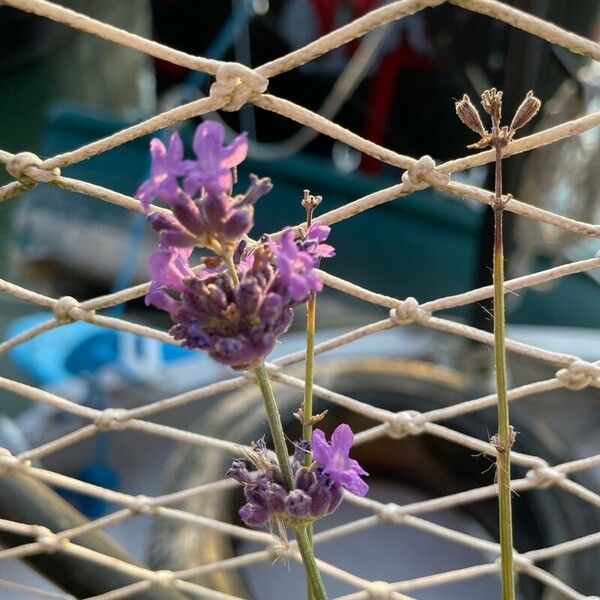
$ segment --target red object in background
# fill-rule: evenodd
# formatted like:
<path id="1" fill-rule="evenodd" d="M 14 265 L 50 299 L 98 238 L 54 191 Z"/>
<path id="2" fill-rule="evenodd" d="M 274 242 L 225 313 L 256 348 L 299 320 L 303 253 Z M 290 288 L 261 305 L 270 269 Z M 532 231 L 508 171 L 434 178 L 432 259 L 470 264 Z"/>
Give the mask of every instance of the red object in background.
<path id="1" fill-rule="evenodd" d="M 430 71 L 440 69 L 435 61 L 415 51 L 411 46 L 404 34 L 394 48 L 384 55 L 370 84 L 367 97 L 367 109 L 363 125 L 362 135 L 367 139 L 382 145 L 385 141 L 387 129 L 391 120 L 391 111 L 397 88 L 399 72 L 405 69 L 422 70 Z M 319 0 L 310 0 L 318 21 L 320 31 L 323 35 L 333 30 L 336 24 L 336 14 L 342 3 L 341 0 L 333 0 L 326 2 Z M 373 9 L 377 8 L 378 0 L 352 0 L 350 4 L 352 20 L 357 19 Z M 361 168 L 365 173 L 376 173 L 380 167 L 380 162 L 371 156 L 362 154 Z M 353 56 L 361 40 L 356 39 L 346 45 L 349 56 Z"/>

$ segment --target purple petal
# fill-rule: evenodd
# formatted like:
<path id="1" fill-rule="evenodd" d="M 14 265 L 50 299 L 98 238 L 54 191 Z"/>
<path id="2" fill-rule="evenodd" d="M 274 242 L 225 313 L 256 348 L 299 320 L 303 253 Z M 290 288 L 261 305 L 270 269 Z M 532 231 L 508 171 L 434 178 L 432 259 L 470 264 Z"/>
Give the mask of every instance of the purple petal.
<path id="1" fill-rule="evenodd" d="M 169 288 L 180 291 L 184 290 L 183 279 L 194 275 L 187 262 L 192 250 L 191 248 L 164 248 L 160 247 L 149 257 L 148 268 L 151 279 L 159 285 L 163 285 Z"/>
<path id="2" fill-rule="evenodd" d="M 197 127 L 193 140 L 192 146 L 195 153 L 200 162 L 205 166 L 206 170 L 217 167 L 219 162 L 219 155 L 224 141 L 225 135 L 224 129 L 222 125 L 215 121 L 205 121 Z"/>
<path id="3" fill-rule="evenodd" d="M 153 138 L 150 142 L 151 166 L 151 175 L 162 175 L 165 171 L 165 160 L 167 156 L 167 150 L 161 140 L 157 138 Z"/>
<path id="4" fill-rule="evenodd" d="M 184 149 L 182 141 L 178 133 L 174 132 L 170 137 L 169 142 L 169 146 L 167 152 L 169 165 L 173 174 L 182 175 L 182 165 Z"/>
<path id="5" fill-rule="evenodd" d="M 200 189 L 204 187 L 205 177 L 203 173 L 197 171 L 193 171 L 191 165 L 195 164 L 191 161 L 184 161 L 184 165 L 186 165 L 187 172 L 184 180 L 184 184 L 183 188 L 185 193 L 191 196 L 195 196 Z"/>
<path id="6" fill-rule="evenodd" d="M 321 465 L 325 465 L 329 463 L 331 456 L 331 446 L 327 443 L 324 432 L 318 428 L 313 431 L 312 442 L 312 452 L 314 460 Z"/>
<path id="7" fill-rule="evenodd" d="M 332 446 L 343 453 L 348 454 L 353 443 L 354 436 L 350 426 L 342 422 L 334 431 L 331 437 L 331 442 Z"/>
<path id="8" fill-rule="evenodd" d="M 332 228 L 322 225 L 317 221 L 312 223 L 307 232 L 306 238 L 309 239 L 314 240 L 319 243 L 325 241 L 328 237 Z"/>
<path id="9" fill-rule="evenodd" d="M 344 488 L 358 496 L 364 496 L 368 491 L 369 487 L 367 483 L 363 481 L 359 475 L 346 473 L 340 481 Z"/>
<path id="10" fill-rule="evenodd" d="M 166 293 L 164 290 L 154 283 L 153 282 L 145 298 L 145 305 L 151 305 L 161 310 L 168 312 L 173 316 L 177 313 L 181 305 L 181 303 L 177 301 Z"/>
<path id="11" fill-rule="evenodd" d="M 221 165 L 222 167 L 230 169 L 240 164 L 247 156 L 248 148 L 247 133 L 243 132 L 234 139 L 231 144 L 223 148 L 222 154 Z"/>

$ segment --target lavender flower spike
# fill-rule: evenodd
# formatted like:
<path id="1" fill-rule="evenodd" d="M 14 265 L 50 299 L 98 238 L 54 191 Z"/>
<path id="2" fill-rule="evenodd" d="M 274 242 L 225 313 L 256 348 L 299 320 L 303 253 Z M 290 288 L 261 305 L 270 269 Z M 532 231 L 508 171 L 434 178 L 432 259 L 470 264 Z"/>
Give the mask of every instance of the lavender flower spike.
<path id="1" fill-rule="evenodd" d="M 196 161 L 184 161 L 185 175 L 184 189 L 187 194 L 193 195 L 203 188 L 210 195 L 218 195 L 222 193 L 230 194 L 233 186 L 233 179 L 232 170 L 245 159 L 248 151 L 247 134 L 243 133 L 236 137 L 230 145 L 224 146 L 225 131 L 222 125 L 214 121 L 205 121 L 197 128 L 192 145 L 197 157 Z"/>
<path id="2" fill-rule="evenodd" d="M 177 177 L 183 175 L 183 145 L 178 133 L 173 133 L 170 138 L 167 149 L 158 138 L 153 138 L 150 143 L 151 162 L 150 177 L 142 183 L 136 195 L 146 210 L 150 203 L 157 197 L 169 203 L 176 197 L 179 189 Z"/>
<path id="3" fill-rule="evenodd" d="M 343 499 L 343 486 L 320 466 L 304 467 L 301 461 L 305 453 L 310 451 L 310 443 L 302 439 L 296 443 L 297 451 L 290 464 L 294 476 L 292 489 L 286 490 L 283 486 L 283 478 L 279 465 L 268 458 L 266 446 L 259 440 L 254 447 L 254 452 L 248 454 L 246 458 L 258 472 L 250 474 L 243 459 L 235 459 L 226 475 L 242 484 L 247 503 L 240 509 L 239 514 L 244 523 L 251 527 L 259 527 L 271 522 L 286 526 L 301 526 L 319 519 L 335 511 Z"/>
<path id="4" fill-rule="evenodd" d="M 361 479 L 361 475 L 369 475 L 362 468 L 357 461 L 349 457 L 349 453 L 354 437 L 351 428 L 346 424 L 341 424 L 336 428 L 331 437 L 331 443 L 327 443 L 324 432 L 316 428 L 313 433 L 312 446 L 313 457 L 315 461 L 331 479 L 334 483 L 338 483 L 349 491 L 359 496 L 364 496 L 368 490 L 368 485 Z"/>

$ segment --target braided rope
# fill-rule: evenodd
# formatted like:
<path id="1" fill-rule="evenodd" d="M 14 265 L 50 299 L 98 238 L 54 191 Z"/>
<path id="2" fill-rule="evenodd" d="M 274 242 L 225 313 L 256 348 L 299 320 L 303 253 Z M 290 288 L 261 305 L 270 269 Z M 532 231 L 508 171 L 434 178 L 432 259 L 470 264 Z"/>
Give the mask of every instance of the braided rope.
<path id="1" fill-rule="evenodd" d="M 272 560 L 281 553 L 270 535 L 171 507 L 193 497 L 232 490 L 237 484 L 231 480 L 221 480 L 154 498 L 135 496 L 110 490 L 32 465 L 32 461 L 51 455 L 105 430 L 120 431 L 132 430 L 238 455 L 241 446 L 226 441 L 147 421 L 148 417 L 254 383 L 250 377 L 240 376 L 132 409 L 95 410 L 17 381 L 0 378 L 0 388 L 80 417 L 89 424 L 15 457 L 0 451 L 0 472 L 22 474 L 122 506 L 109 515 L 58 533 L 42 527 L 0 519 L 0 529 L 32 538 L 31 542 L 0 551 L 0 561 L 58 551 L 125 572 L 140 581 L 95 597 L 104 600 L 126 599 L 153 586 L 182 590 L 196 597 L 224 600 L 236 597 L 189 582 L 190 578 Z M 269 79 L 314 59 L 378 27 L 430 7 L 443 4 L 445 0 L 399 0 L 374 11 L 293 52 L 252 70 L 242 65 L 192 56 L 44 0 L 4 0 L 4 4 L 28 11 L 172 63 L 215 76 L 209 96 L 165 112 L 92 143 L 44 160 L 27 151 L 15 154 L 0 149 L 0 160 L 15 181 L 0 188 L 0 202 L 14 198 L 36 185 L 53 185 L 140 212 L 138 200 L 91 183 L 63 176 L 59 170 L 173 124 L 217 110 L 239 110 L 246 102 L 289 118 L 406 172 L 399 183 L 324 214 L 321 221 L 331 224 L 431 186 L 449 195 L 489 204 L 490 191 L 452 181 L 451 174 L 493 161 L 490 150 L 436 165 L 430 157 L 407 157 L 368 141 L 313 112 L 284 99 L 266 93 Z M 224 535 L 265 544 L 265 549 L 176 572 L 153 571 L 94 552 L 74 542 L 80 535 L 123 521 L 140 513 L 194 524 Z M 414 298 L 395 299 L 322 272 L 326 285 L 390 311 L 390 316 L 316 345 L 317 355 L 389 329 L 410 323 L 493 345 L 491 334 L 432 314 L 489 298 L 493 292 L 490 286 L 419 304 Z M 495 451 L 488 442 L 458 432 L 440 423 L 496 404 L 495 393 L 424 413 L 405 411 L 398 413 L 374 407 L 316 384 L 313 392 L 322 399 L 373 419 L 378 423 L 356 435 L 356 444 L 386 437 L 397 439 L 407 436 L 431 435 L 492 456 Z M 401 506 L 348 495 L 347 500 L 374 513 L 370 516 L 315 534 L 315 545 L 375 526 L 383 521 L 406 525 L 447 540 L 498 555 L 498 544 L 436 524 L 417 515 L 477 502 L 497 495 L 495 484 Z M 81 302 L 71 297 L 55 299 L 0 279 L 0 292 L 53 311 L 53 318 L 0 344 L 0 355 L 48 330 L 80 320 L 174 344 L 168 333 L 97 313 L 147 293 L 148 283 Z M 600 361 L 591 364 L 574 356 L 507 340 L 507 350 L 557 366 L 555 377 L 510 389 L 509 400 L 514 401 L 553 390 L 600 387 Z M 499 571 L 497 561 L 398 582 L 369 581 L 320 560 L 320 570 L 359 589 L 343 599 L 406 599 L 404 592 L 474 578 Z M 569 478 L 571 474 L 600 466 L 600 455 L 551 466 L 543 458 L 514 452 L 510 459 L 528 469 L 526 476 L 511 483 L 516 492 L 557 487 L 600 509 L 600 495 Z M 493 17 L 577 53 L 600 59 L 600 45 L 495 0 L 448 0 L 452 4 Z M 516 555 L 515 568 L 569 598 L 586 598 L 535 563 L 600 545 L 600 533 L 593 534 Z M 588 131 L 600 124 L 600 113 L 594 113 L 511 142 L 504 151 L 505 156 L 528 151 Z M 545 211 L 513 199 L 506 207 L 514 213 L 582 235 L 600 237 L 600 225 L 581 222 Z M 600 267 L 599 255 L 505 282 L 509 292 Z M 304 381 L 285 372 L 284 368 L 305 358 L 304 350 L 275 360 L 267 366 L 272 379 L 296 389 L 303 389 Z M 41 597 L 68 598 L 64 595 L 26 590 Z M 299 561 L 295 543 L 291 543 L 286 556 Z M 18 584 L 0 580 L 0 587 L 18 590 Z"/>

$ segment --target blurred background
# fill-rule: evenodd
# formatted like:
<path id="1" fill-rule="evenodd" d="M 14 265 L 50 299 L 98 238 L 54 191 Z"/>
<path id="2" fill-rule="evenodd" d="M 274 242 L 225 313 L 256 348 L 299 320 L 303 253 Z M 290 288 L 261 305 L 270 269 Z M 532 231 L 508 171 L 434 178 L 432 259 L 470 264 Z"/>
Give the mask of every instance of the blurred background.
<path id="1" fill-rule="evenodd" d="M 300 104 L 377 143 L 414 157 L 430 154 L 437 163 L 465 155 L 474 135 L 455 117 L 454 100 L 466 92 L 474 99 L 492 85 L 504 90 L 504 113 L 510 116 L 530 88 L 543 102 L 542 112 L 520 135 L 600 110 L 600 71 L 598 64 L 490 18 L 447 5 L 423 11 L 382 28 L 270 81 L 268 92 Z M 12 8 L 0 6 L 0 148 L 9 152 L 31 151 L 45 158 L 74 148 L 207 93 L 213 79 Z M 326 265 L 327 271 L 370 289 L 399 298 L 414 296 L 421 302 L 491 284 L 492 214 L 482 206 L 426 189 L 334 225 L 331 238 L 338 255 Z M 156 242 L 143 217 L 96 199 L 44 185 L 0 204 L 0 264 L 4 279 L 54 297 L 71 295 L 81 300 L 147 280 L 145 263 Z M 386 3 L 380 0 L 136 0 L 66 0 L 60 4 L 186 52 L 256 66 L 287 53 Z M 200 355 L 76 322 L 43 335 L 0 358 L 0 373 L 94 407 L 134 407 L 232 375 Z M 490 348 L 409 326 L 367 339 L 319 358 L 317 381 L 356 398 L 398 410 L 429 410 L 490 392 L 493 378 Z M 253 237 L 303 220 L 302 189 L 323 196 L 323 212 L 399 182 L 401 171 L 271 113 L 247 105 L 240 112 L 205 115 L 225 123 L 230 138 L 242 130 L 250 132 L 250 155 L 238 174 L 243 189 L 250 173 L 272 177 L 275 189 L 258 203 Z M 160 494 L 220 477 L 226 468 L 221 457 L 144 437 L 142 454 L 133 434 L 112 432 L 46 457 L 44 466 L 100 485 L 137 494 Z M 523 201 L 580 220 L 597 223 L 600 212 L 599 130 L 593 131 L 504 161 L 505 190 Z M 494 474 L 486 460 L 423 435 L 414 439 L 371 443 L 358 450 L 372 476 L 375 497 L 404 503 L 492 483 Z M 599 269 L 507 296 L 509 337 L 590 360 L 599 359 Z M 599 452 L 597 388 L 576 392 L 561 391 L 520 401 L 513 410 L 519 449 L 558 463 Z M 326 547 L 324 558 L 371 579 L 396 580 L 482 562 L 490 557 L 445 548 L 439 540 L 386 530 L 383 556 L 402 555 L 412 547 L 412 558 L 403 564 L 347 555 L 342 545 Z M 552 488 L 515 498 L 518 550 L 547 546 L 599 530 L 599 516 L 588 505 Z M 600 242 L 507 214 L 507 278 L 595 255 Z M 185 568 L 208 559 L 203 529 L 137 518 L 110 531 L 135 557 L 157 568 Z M 0 390 L 0 445 L 20 453 L 82 426 L 77 418 L 29 404 L 21 398 Z M 148 172 L 148 138 L 140 139 L 63 170 L 63 174 L 132 195 Z M 514 0 L 508 3 L 596 41 L 600 35 L 600 10 L 596 0 Z M 228 419 L 240 418 L 251 399 L 232 396 L 152 417 L 160 422 L 232 438 L 232 423 L 223 416 L 223 403 L 233 407 Z M 385 311 L 328 290 L 319 297 L 318 324 L 320 340 L 386 316 Z M 600 594 L 599 552 L 592 549 L 545 566 L 584 594 Z M 493 501 L 431 517 L 457 529 L 493 539 L 497 536 Z M 0 331 L 5 339 L 48 319 L 49 315 L 3 294 L 0 298 Z M 497 598 L 497 582 L 492 578 L 423 591 L 419 598 Z M 512 387 L 554 376 L 556 368 L 521 357 L 508 357 Z M 254 569 L 211 584 L 253 598 L 273 574 Z M 109 313 L 167 330 L 168 319 L 137 300 Z M 455 428 L 484 439 L 495 429 L 494 411 L 484 411 L 451 423 Z M 483 302 L 442 315 L 491 331 L 490 304 Z M 113 509 L 108 504 L 56 490 L 88 518 Z M 453 179 L 492 189 L 494 171 L 485 166 L 454 175 Z M 13 561 L 0 563 L 0 578 L 31 583 L 34 573 Z M 278 354 L 302 348 L 304 319 L 299 313 Z M 265 427 L 260 419 L 234 430 L 242 443 L 261 436 Z M 521 583 L 522 598 L 559 598 L 526 578 Z M 210 537 L 223 556 L 247 550 Z M 8 518 L 15 503 L 0 494 L 0 517 Z M 236 498 L 228 498 L 221 518 L 235 520 Z M 580 481 L 598 492 L 599 474 L 588 471 Z M 178 130 L 188 142 L 197 122 L 186 122 Z M 191 538 L 192 551 L 182 557 L 177 540 Z M 211 513 L 216 507 L 190 503 L 187 510 Z M 349 592 L 349 587 L 330 580 L 332 594 Z M 170 455 L 162 481 L 153 469 Z M 351 416 L 333 410 L 329 426 Z M 32 560 L 33 567 L 49 573 L 55 567 Z M 339 521 L 361 517 L 348 508 Z M 280 392 L 291 408 L 300 399 Z M 279 569 L 287 593 L 287 569 Z M 57 582 L 78 597 L 67 581 Z M 358 429 L 369 425 L 355 417 Z M 36 585 L 57 589 L 35 578 Z"/>

